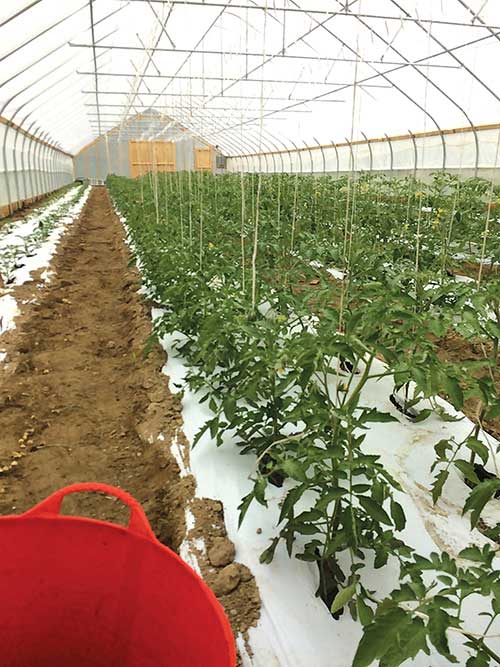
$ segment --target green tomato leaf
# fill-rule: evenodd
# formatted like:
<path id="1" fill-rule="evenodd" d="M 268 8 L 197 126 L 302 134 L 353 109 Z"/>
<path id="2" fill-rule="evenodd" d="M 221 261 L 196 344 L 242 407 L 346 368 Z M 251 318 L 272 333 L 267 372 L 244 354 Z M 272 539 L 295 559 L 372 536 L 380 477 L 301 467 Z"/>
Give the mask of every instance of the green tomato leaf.
<path id="1" fill-rule="evenodd" d="M 352 599 L 356 592 L 356 583 L 355 583 L 339 591 L 332 603 L 330 611 L 333 614 L 343 608 L 347 602 Z"/>
<path id="2" fill-rule="evenodd" d="M 484 464 L 486 464 L 488 460 L 489 456 L 489 451 L 487 446 L 482 442 L 476 438 L 471 437 L 466 440 L 466 446 L 472 451 L 479 456 Z"/>
<path id="3" fill-rule="evenodd" d="M 442 608 L 432 606 L 428 612 L 429 620 L 428 625 L 429 639 L 441 655 L 445 656 L 451 663 L 458 663 L 458 661 L 450 652 L 446 631 L 450 624 L 450 617 Z"/>
<path id="4" fill-rule="evenodd" d="M 359 501 L 361 505 L 370 516 L 380 523 L 388 525 L 393 525 L 389 517 L 381 505 L 376 502 L 370 498 L 365 496 L 358 496 Z"/>
<path id="5" fill-rule="evenodd" d="M 441 496 L 444 485 L 449 477 L 449 472 L 443 468 L 436 476 L 433 484 L 432 485 L 432 495 L 433 503 L 436 504 L 438 500 Z"/>
<path id="6" fill-rule="evenodd" d="M 474 528 L 477 524 L 483 509 L 486 504 L 500 488 L 500 479 L 491 479 L 482 482 L 472 490 L 465 503 L 462 514 L 464 514 L 470 511 L 471 513 L 471 528 Z"/>
<path id="7" fill-rule="evenodd" d="M 411 616 L 398 607 L 390 609 L 387 613 L 379 616 L 375 616 L 373 623 L 365 627 L 364 633 L 353 660 L 352 667 L 369 667 L 374 661 L 383 657 L 385 653 L 389 651 L 399 633 L 407 624 L 411 623 Z"/>
<path id="8" fill-rule="evenodd" d="M 391 498 L 390 508 L 391 516 L 393 520 L 396 529 L 400 531 L 404 529 L 406 524 L 406 518 L 402 506 Z"/>

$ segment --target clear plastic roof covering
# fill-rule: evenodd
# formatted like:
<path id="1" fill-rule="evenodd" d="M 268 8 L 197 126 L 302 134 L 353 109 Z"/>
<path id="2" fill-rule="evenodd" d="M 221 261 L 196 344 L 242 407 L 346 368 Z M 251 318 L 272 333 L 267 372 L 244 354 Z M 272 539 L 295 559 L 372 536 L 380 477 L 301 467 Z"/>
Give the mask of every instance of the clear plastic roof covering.
<path id="1" fill-rule="evenodd" d="M 497 122 L 500 114 L 500 79 L 497 66 L 500 54 L 500 0 L 8 0 L 0 2 L 0 115 L 72 153 L 133 115 L 153 108 L 229 155 L 268 151 L 355 139 L 407 133 Z"/>

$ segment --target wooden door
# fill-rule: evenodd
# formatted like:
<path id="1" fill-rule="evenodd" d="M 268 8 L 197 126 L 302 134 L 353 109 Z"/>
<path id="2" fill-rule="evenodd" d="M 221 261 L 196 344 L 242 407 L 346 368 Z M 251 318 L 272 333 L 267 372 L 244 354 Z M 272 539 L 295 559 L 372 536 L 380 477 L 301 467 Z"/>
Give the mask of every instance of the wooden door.
<path id="1" fill-rule="evenodd" d="M 206 148 L 195 148 L 195 170 L 200 171 L 212 171 L 213 165 L 213 150 L 210 146 Z"/>
<path id="2" fill-rule="evenodd" d="M 174 142 L 156 141 L 129 141 L 129 159 L 130 173 L 132 178 L 139 176 L 149 172 L 173 172 L 176 168 L 176 148 Z"/>

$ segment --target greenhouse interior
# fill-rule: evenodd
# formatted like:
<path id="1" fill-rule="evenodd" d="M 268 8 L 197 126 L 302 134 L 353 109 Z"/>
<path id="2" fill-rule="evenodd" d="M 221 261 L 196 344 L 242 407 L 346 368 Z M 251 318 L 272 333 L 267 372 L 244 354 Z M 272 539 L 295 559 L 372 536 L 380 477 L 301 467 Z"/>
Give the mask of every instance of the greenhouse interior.
<path id="1" fill-rule="evenodd" d="M 500 81 L 500 3 L 493 0 L 3 0 L 0 9 L 0 586 L 1 666 L 17 667 L 492 667 L 500 664 Z"/>

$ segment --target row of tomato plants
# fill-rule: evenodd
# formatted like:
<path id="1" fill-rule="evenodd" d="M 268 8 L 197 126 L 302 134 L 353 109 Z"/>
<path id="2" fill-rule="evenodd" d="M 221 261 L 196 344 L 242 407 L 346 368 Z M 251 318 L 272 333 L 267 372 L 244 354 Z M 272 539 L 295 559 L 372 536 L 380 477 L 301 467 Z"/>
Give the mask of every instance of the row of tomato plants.
<path id="1" fill-rule="evenodd" d="M 63 194 L 59 192 L 48 199 L 44 206 L 37 210 L 31 215 L 24 219 L 22 224 L 30 223 L 32 218 L 36 223 L 31 232 L 17 237 L 16 242 L 9 245 L 2 244 L 2 250 L 0 256 L 0 275 L 7 285 L 13 282 L 15 270 L 21 268 L 24 264 L 24 258 L 34 256 L 38 249 L 46 240 L 61 220 L 68 212 L 81 198 L 85 188 L 84 184 L 66 187 Z M 0 229 L 0 239 L 11 235 L 19 225 L 18 219 L 7 223 Z"/>
<path id="2" fill-rule="evenodd" d="M 180 173 L 129 180 L 112 176 L 107 182 L 116 205 L 124 217 L 151 296 L 167 309 L 157 326 L 157 335 L 179 331 L 184 334 L 180 351 L 189 363 L 188 385 L 202 392 L 214 415 L 204 428 L 219 445 L 230 431 L 245 452 L 256 456 L 253 488 L 240 504 L 240 521 L 254 501 L 266 505 L 266 486 L 288 484 L 275 537 L 261 559 L 270 563 L 280 540 L 295 557 L 319 564 L 319 593 L 335 616 L 346 606 L 365 628 L 353 665 L 363 667 L 378 659 L 382 667 L 396 666 L 433 646 L 452 663 L 457 661 L 447 640 L 450 627 L 463 635 L 470 654 L 466 667 L 484 667 L 499 659 L 488 644 L 488 631 L 500 612 L 500 578 L 494 567 L 494 546 L 466 548 L 457 562 L 444 552 L 424 559 L 400 539 L 407 519 L 396 495 L 403 490 L 375 455 L 367 454 L 362 446 L 371 423 L 396 420 L 393 416 L 363 404 L 363 389 L 370 380 L 389 374 L 403 397 L 398 406 L 414 420 L 424 420 L 431 410 L 417 408 L 420 399 L 446 395 L 458 411 L 471 396 L 480 401 L 480 420 L 463 441 L 443 440 L 436 444 L 434 503 L 445 489 L 449 474 L 461 474 L 473 488 L 464 507 L 475 528 L 484 506 L 500 488 L 497 477 L 478 478 L 477 463 L 490 464 L 494 456 L 480 437 L 481 423 L 500 412 L 495 385 L 500 325 L 498 283 L 490 274 L 473 283 L 456 283 L 452 275 L 460 256 L 476 252 L 482 256 L 496 257 L 494 187 L 477 179 L 463 182 L 441 173 L 429 184 L 365 175 L 356 179 L 287 175 L 223 175 Z M 438 354 L 438 342 L 453 325 L 464 337 L 482 341 L 486 354 L 481 362 L 442 363 Z M 382 568 L 391 558 L 400 563 L 400 585 L 382 601 L 366 583 L 362 571 L 367 562 Z M 464 629 L 462 613 L 466 599 L 481 594 L 490 604 L 482 634 Z M 334 265 L 345 278 L 336 282 L 326 270 Z M 441 409 L 443 420 L 453 418 Z"/>

